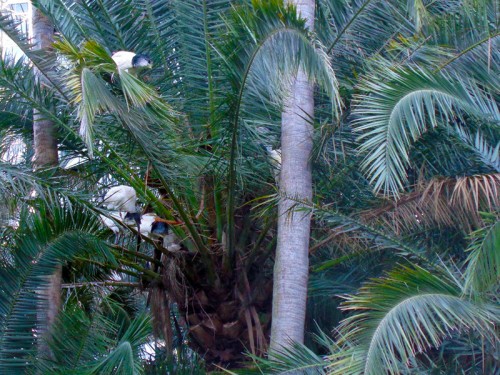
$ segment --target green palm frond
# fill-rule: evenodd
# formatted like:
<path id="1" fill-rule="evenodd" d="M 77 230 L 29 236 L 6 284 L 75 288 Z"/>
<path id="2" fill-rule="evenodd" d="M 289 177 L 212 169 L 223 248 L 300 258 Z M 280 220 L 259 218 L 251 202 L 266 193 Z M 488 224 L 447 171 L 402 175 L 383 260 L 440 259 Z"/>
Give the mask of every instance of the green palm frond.
<path id="1" fill-rule="evenodd" d="M 141 48 L 148 40 L 148 31 L 143 22 L 145 11 L 143 4 L 138 7 L 137 3 L 131 0 L 122 1 L 119 3 L 107 0 L 87 0 L 76 3 L 69 1 L 63 0 L 69 10 L 70 8 L 73 16 L 87 33 L 100 44 L 105 45 L 109 53 L 120 50 L 133 51 L 138 53 L 142 52 Z"/>
<path id="2" fill-rule="evenodd" d="M 332 57 L 332 63 L 339 80 L 342 86 L 352 88 L 358 77 L 366 68 L 366 64 L 371 57 L 384 53 L 390 42 L 398 37 L 411 39 L 418 35 L 416 28 L 407 15 L 408 11 L 406 1 L 391 2 L 376 0 L 332 1 L 318 1 L 318 24 L 317 31 L 322 41 L 327 47 L 328 54 Z"/>
<path id="3" fill-rule="evenodd" d="M 333 109 L 339 111 L 340 101 L 338 94 L 337 82 L 324 48 L 319 41 L 312 39 L 305 28 L 304 20 L 299 18 L 294 7 L 290 6 L 284 7 L 282 1 L 277 0 L 269 2 L 254 1 L 251 9 L 244 7 L 236 10 L 226 22 L 228 41 L 220 48 L 234 92 L 239 94 L 240 98 L 236 103 L 238 109 L 241 105 L 241 98 L 245 90 L 256 93 L 257 98 L 262 95 L 257 93 L 268 93 L 273 101 L 281 104 L 287 93 L 290 84 L 288 76 L 292 76 L 300 68 L 304 69 L 310 80 L 317 83 L 329 96 L 335 105 Z M 268 77 L 268 82 L 263 82 L 262 77 Z"/>
<path id="4" fill-rule="evenodd" d="M 217 134 L 216 122 L 221 121 L 215 113 L 226 95 L 225 90 L 227 84 L 223 82 L 220 69 L 221 60 L 216 51 L 216 44 L 224 26 L 224 19 L 220 16 L 225 14 L 234 6 L 231 1 L 211 0 L 188 0 L 173 2 L 176 36 L 175 54 L 171 60 L 178 62 L 178 66 L 172 66 L 172 80 L 176 81 L 176 90 L 181 89 L 180 105 L 183 111 L 187 114 L 196 134 L 205 130 L 202 125 L 209 124 L 209 137 Z"/>
<path id="5" fill-rule="evenodd" d="M 495 123 L 500 122 L 500 113 L 496 104 L 490 97 L 472 82 L 455 79 L 443 74 L 432 74 L 422 69 L 413 68 L 386 71 L 363 82 L 362 87 L 364 93 L 359 96 L 353 113 L 354 119 L 353 124 L 357 132 L 362 133 L 358 138 L 361 143 L 360 152 L 366 155 L 362 167 L 373 185 L 375 191 L 381 191 L 385 194 L 397 196 L 407 180 L 406 169 L 409 165 L 408 155 L 410 146 L 430 127 L 437 127 L 440 123 L 455 122 L 456 117 L 460 118 L 460 110 Z"/>
<path id="6" fill-rule="evenodd" d="M 52 207 L 50 214 L 41 206 L 39 214 L 21 217 L 20 231 L 8 256 L 2 258 L 0 268 L 0 279 L 2 286 L 2 293 L 0 299 L 0 371 L 7 373 L 21 369 L 28 369 L 34 365 L 29 359 L 36 353 L 38 340 L 37 331 L 42 323 L 40 310 L 47 302 L 39 291 L 46 287 L 48 278 L 59 264 L 72 259 L 77 255 L 86 255 L 97 254 L 111 263 L 116 263 L 107 245 L 94 235 L 100 231 L 100 226 L 95 217 L 83 211 L 74 211 L 61 207 Z M 18 332 L 25 332 L 21 337 Z"/>
<path id="7" fill-rule="evenodd" d="M 248 356 L 253 359 L 255 365 L 241 370 L 229 371 L 231 370 L 224 370 L 224 373 L 233 375 L 256 374 L 293 374 L 316 375 L 321 375 L 326 374 L 325 369 L 327 363 L 324 358 L 318 355 L 304 345 L 294 342 L 287 347 L 277 352 L 270 353 L 268 359 L 261 358 L 251 355 Z"/>
<path id="8" fill-rule="evenodd" d="M 464 3 L 458 0 L 445 1 L 407 0 L 407 11 L 409 15 L 414 23 L 417 30 L 420 31 L 429 29 L 440 16 L 456 13 Z"/>
<path id="9" fill-rule="evenodd" d="M 59 33 L 65 38 L 69 40 L 74 44 L 77 45 L 84 39 L 90 39 L 88 32 L 80 23 L 76 16 L 81 9 L 81 5 L 77 2 L 73 2 L 62 0 L 35 0 L 31 3 L 37 8 L 41 10 L 44 14 L 49 16 L 51 21 L 58 33 Z"/>
<path id="10" fill-rule="evenodd" d="M 365 223 L 363 220 L 348 216 L 338 212 L 334 212 L 326 210 L 316 210 L 315 214 L 317 218 L 325 221 L 329 226 L 333 226 L 338 234 L 344 233 L 349 234 L 349 241 L 368 240 L 370 244 L 375 244 L 378 249 L 397 249 L 401 256 L 414 256 L 419 259 L 423 260 L 423 250 L 419 248 L 418 244 L 410 243 L 402 238 L 399 238 L 395 235 L 375 226 Z M 317 270 L 329 268 L 335 265 L 339 262 L 335 259 L 318 266 Z M 366 249 L 372 251 L 372 246 Z"/>
<path id="11" fill-rule="evenodd" d="M 106 357 L 93 366 L 90 372 L 92 374 L 115 374 L 134 375 L 143 373 L 143 369 L 139 355 L 141 350 L 140 348 L 150 337 L 152 331 L 151 324 L 151 319 L 145 314 L 134 319 L 117 344 Z"/>
<path id="12" fill-rule="evenodd" d="M 496 16 L 498 5 L 495 1 L 487 0 L 461 2 L 459 7 L 454 11 L 446 13 L 434 20 L 432 27 L 433 37 L 430 42 L 436 45 L 447 46 L 453 55 L 440 62 L 434 72 L 444 71 L 455 77 L 468 77 L 478 83 L 482 88 L 493 93 L 500 83 L 497 73 L 500 67 L 499 36 L 498 24 Z"/>
<path id="13" fill-rule="evenodd" d="M 107 317 L 98 309 L 88 316 L 85 311 L 77 306 L 67 306 L 59 315 L 51 335 L 48 339 L 49 345 L 52 353 L 53 359 L 44 359 L 37 365 L 38 369 L 47 374 L 56 373 L 75 373 L 79 370 L 83 372 L 86 367 L 95 362 L 97 356 L 105 357 L 109 350 L 115 343 L 113 339 L 117 334 L 117 326 L 111 321 L 112 317 Z"/>
<path id="14" fill-rule="evenodd" d="M 359 294 L 348 297 L 343 309 L 355 313 L 346 319 L 340 328 L 338 345 L 344 345 L 344 349 L 330 356 L 329 374 L 376 374 L 383 373 L 398 374 L 409 369 L 417 355 L 441 344 L 445 338 L 456 333 L 474 330 L 487 339 L 493 341 L 498 340 L 492 326 L 497 320 L 486 308 L 472 303 L 460 297 L 462 289 L 450 276 L 443 272 L 430 271 L 417 267 L 400 267 L 383 278 L 373 280 L 360 289 Z"/>
<path id="15" fill-rule="evenodd" d="M 102 111 L 113 111 L 116 107 L 116 101 L 106 87 L 103 81 L 90 70 L 86 68 L 83 68 L 81 74 L 81 100 L 79 104 L 79 109 L 78 116 L 80 120 L 80 135 L 87 146 L 89 157 L 93 157 L 93 144 L 94 140 L 93 133 L 93 127 L 96 114 Z"/>
<path id="16" fill-rule="evenodd" d="M 86 41 L 78 51 L 68 40 L 62 39 L 53 45 L 75 64 L 67 74 L 67 87 L 72 92 L 73 101 L 78 107 L 78 117 L 80 121 L 80 134 L 88 148 L 89 157 L 93 157 L 93 130 L 96 114 L 114 114 L 126 124 L 134 123 L 129 114 L 132 106 L 140 109 L 149 105 L 152 116 L 144 121 L 144 125 L 152 121 L 173 120 L 174 112 L 170 106 L 162 99 L 156 91 L 137 78 L 125 71 L 119 72 L 121 86 L 124 96 L 124 100 L 111 92 L 112 86 L 102 78 L 102 73 L 115 74 L 117 68 L 113 61 L 104 48 L 95 41 Z"/>
<path id="17" fill-rule="evenodd" d="M 52 91 L 47 89 L 36 77 L 33 71 L 28 64 L 28 60 L 23 58 L 16 60 L 13 56 L 5 55 L 0 61 L 0 83 L 2 90 L 0 93 L 0 110 L 4 112 L 16 114 L 22 118 L 28 119 L 32 117 L 32 112 L 34 108 L 46 117 L 58 117 L 52 114 L 52 109 L 57 105 L 58 101 Z"/>
<path id="18" fill-rule="evenodd" d="M 461 140 L 466 144 L 472 148 L 483 162 L 487 165 L 492 168 L 497 172 L 500 172 L 500 140 L 495 146 L 491 146 L 480 131 L 476 132 L 475 136 L 473 136 L 462 127 L 456 126 L 455 129 Z"/>
<path id="19" fill-rule="evenodd" d="M 150 318 L 142 314 L 137 315 L 124 305 L 125 301 L 119 301 L 119 290 L 110 288 L 109 293 L 88 301 L 85 292 L 75 292 L 67 297 L 67 301 L 47 339 L 52 352 L 51 357 L 41 357 L 36 366 L 37 370 L 44 374 L 79 374 L 84 375 L 107 373 L 105 374 L 143 373 L 143 358 L 139 357 L 143 350 L 141 346 L 151 339 L 151 329 Z M 129 290 L 123 291 L 128 294 Z"/>
<path id="20" fill-rule="evenodd" d="M 305 27 L 304 21 L 297 16 L 295 8 L 291 6 L 284 7 L 281 0 L 263 2 L 254 1 L 251 8 L 244 6 L 236 8 L 226 19 L 226 42 L 218 48 L 232 89 L 230 122 L 230 156 L 229 160 L 227 221 L 228 225 L 228 247 L 230 254 L 234 249 L 233 223 L 234 217 L 236 174 L 238 160 L 246 160 L 237 154 L 241 152 L 239 136 L 245 127 L 254 123 L 245 119 L 255 119 L 256 109 L 262 106 L 264 115 L 270 111 L 265 109 L 266 105 L 270 107 L 282 106 L 291 83 L 291 79 L 301 67 L 312 81 L 317 82 L 332 100 L 334 113 L 339 113 L 340 101 L 337 88 L 337 82 L 325 51 L 319 42 L 312 39 Z M 270 115 L 264 116 L 261 125 L 268 124 Z"/>
<path id="21" fill-rule="evenodd" d="M 466 262 L 467 266 L 464 276 L 465 280 L 464 293 L 474 298 L 484 293 L 497 290 L 500 277 L 500 221 L 493 215 L 482 214 L 488 219 L 488 225 L 473 232 L 470 236 L 471 242 L 467 250 L 469 254 Z"/>
<path id="22" fill-rule="evenodd" d="M 40 203 L 40 202 L 50 208 L 54 202 L 60 201 L 70 205 L 71 202 L 80 203 L 84 208 L 88 203 L 88 196 L 68 191 L 60 185 L 61 179 L 51 175 L 51 170 L 35 173 L 21 165 L 15 166 L 8 163 L 0 162 L 0 166 L 2 171 L 0 175 L 0 191 L 1 195 L 4 200 L 15 200 L 21 208 L 33 207 Z"/>
<path id="23" fill-rule="evenodd" d="M 34 46 L 22 32 L 18 29 L 18 22 L 13 18 L 11 14 L 0 13 L 0 30 L 6 34 L 19 48 L 30 62 L 36 67 L 38 76 L 52 89 L 56 91 L 59 96 L 65 99 L 68 97 L 62 89 L 60 76 L 54 68 L 57 65 L 56 60 L 56 56 L 53 51 L 35 50 Z"/>

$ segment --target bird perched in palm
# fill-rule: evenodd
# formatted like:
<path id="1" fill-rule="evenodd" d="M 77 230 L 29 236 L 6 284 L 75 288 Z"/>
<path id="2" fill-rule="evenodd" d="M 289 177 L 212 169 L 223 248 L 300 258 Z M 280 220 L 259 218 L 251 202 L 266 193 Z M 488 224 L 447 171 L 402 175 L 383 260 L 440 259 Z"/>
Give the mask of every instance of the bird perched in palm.
<path id="1" fill-rule="evenodd" d="M 110 211 L 117 213 L 119 218 L 126 224 L 129 224 L 132 220 L 136 223 L 138 232 L 140 232 L 141 217 L 136 205 L 137 201 L 137 196 L 136 192 L 132 187 L 124 185 L 121 185 L 110 188 L 105 195 L 103 201 L 103 205 Z"/>
<path id="2" fill-rule="evenodd" d="M 141 216 L 141 234 L 157 241 L 167 250 L 173 252 L 180 250 L 180 247 L 177 236 L 171 231 L 171 225 L 178 225 L 183 223 L 176 221 L 163 219 L 152 213 L 147 213 Z M 154 259 L 161 262 L 161 252 L 158 248 L 154 248 Z M 157 272 L 158 268 L 156 263 L 154 267 L 154 272 Z"/>
<path id="3" fill-rule="evenodd" d="M 137 54 L 133 52 L 127 51 L 117 51 L 112 54 L 112 58 L 118 68 L 118 71 L 133 69 L 144 68 L 152 68 L 152 61 L 148 55 L 142 54 Z"/>
<path id="4" fill-rule="evenodd" d="M 141 216 L 141 234 L 154 239 L 162 239 L 163 247 L 170 251 L 177 251 L 181 248 L 177 242 L 178 238 L 171 230 L 171 226 L 183 224 L 181 222 L 173 220 L 169 220 L 163 219 L 153 213 L 148 213 Z"/>

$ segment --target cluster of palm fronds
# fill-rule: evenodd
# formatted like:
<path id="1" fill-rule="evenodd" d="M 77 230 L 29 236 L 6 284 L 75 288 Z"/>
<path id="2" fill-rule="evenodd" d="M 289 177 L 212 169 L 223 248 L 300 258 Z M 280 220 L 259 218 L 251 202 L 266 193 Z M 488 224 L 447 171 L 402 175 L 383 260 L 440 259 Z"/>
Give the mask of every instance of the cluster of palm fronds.
<path id="1" fill-rule="evenodd" d="M 261 297 L 262 313 L 242 309 L 250 351 L 255 357 L 255 370 L 267 373 L 299 370 L 308 373 L 354 374 L 411 373 L 494 373 L 499 370 L 498 305 L 500 266 L 499 183 L 499 55 L 498 4 L 489 0 L 435 1 L 318 0 L 315 33 L 305 31 L 303 20 L 279 1 L 186 0 L 182 1 L 40 0 L 33 3 L 54 22 L 57 40 L 51 51 L 36 51 L 8 13 L 0 15 L 0 27 L 26 55 L 17 60 L 6 52 L 0 61 L 0 247 L 0 369 L 6 373 L 191 373 L 202 372 L 197 337 L 181 316 L 188 310 L 195 321 L 201 318 L 179 302 L 212 290 L 230 291 L 243 306 Z M 308 337 L 307 347 L 296 345 L 264 362 L 256 357 L 266 348 L 269 303 L 264 292 L 272 269 L 276 218 L 275 165 L 265 157 L 267 148 L 279 148 L 279 116 L 288 84 L 282 76 L 301 67 L 317 85 L 315 113 L 315 149 L 312 158 L 315 189 L 314 202 L 299 202 L 313 211 L 308 330 L 322 332 Z M 133 185 L 145 207 L 168 219 L 180 219 L 186 226 L 174 229 L 189 257 L 172 260 L 163 275 L 152 271 L 154 242 L 146 241 L 137 255 L 129 227 L 121 243 L 115 246 L 98 220 L 100 198 L 109 185 L 120 183 Z M 33 110 L 56 125 L 62 167 L 79 157 L 77 166 L 31 172 Z M 63 307 L 53 333 L 42 338 L 45 301 L 40 292 L 58 264 L 63 264 Z M 119 49 L 150 53 L 154 68 L 135 75 L 117 71 L 110 54 Z M 177 291 L 167 290 L 168 309 L 144 298 L 143 289 L 158 294 L 157 286 L 177 284 Z M 236 367 L 242 365 L 226 359 L 231 348 L 216 347 L 213 363 Z M 199 321 L 195 327 L 206 330 L 206 324 Z"/>

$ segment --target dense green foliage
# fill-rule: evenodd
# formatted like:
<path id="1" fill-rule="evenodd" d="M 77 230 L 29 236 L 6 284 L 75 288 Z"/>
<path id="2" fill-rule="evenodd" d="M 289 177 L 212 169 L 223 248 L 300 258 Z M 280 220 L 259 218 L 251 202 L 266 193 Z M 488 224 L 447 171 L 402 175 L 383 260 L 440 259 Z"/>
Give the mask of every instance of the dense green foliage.
<path id="1" fill-rule="evenodd" d="M 316 33 L 309 33 L 293 8 L 284 7 L 281 1 L 168 0 L 39 0 L 34 3 L 54 22 L 57 40 L 52 51 L 35 51 L 8 13 L 1 14 L 0 27 L 26 54 L 18 60 L 4 52 L 0 65 L 0 373 L 120 374 L 201 373 L 218 365 L 242 372 L 277 373 L 292 369 L 322 374 L 498 373 L 498 304 L 500 268 L 500 227 L 498 219 L 500 172 L 499 52 L 498 3 L 486 0 L 436 1 L 317 0 Z M 280 197 L 274 177 L 276 167 L 265 150 L 278 149 L 281 106 L 289 83 L 282 78 L 302 67 L 316 84 L 313 168 L 315 194 L 313 202 L 300 202 L 313 211 L 307 347 L 298 345 L 265 361 L 269 329 L 269 292 L 276 235 L 276 203 Z M 124 225 L 118 245 L 98 217 L 109 214 L 101 205 L 104 192 L 117 183 L 134 186 L 144 209 L 184 223 L 174 228 L 183 249 L 179 254 L 164 253 L 160 270 L 155 272 L 153 254 L 161 246 L 145 237 L 137 255 L 134 229 Z M 57 168 L 32 172 L 32 114 L 35 109 L 57 125 L 61 165 Z M 57 265 L 63 264 L 63 305 L 57 325 L 47 337 L 36 334 L 43 324 L 44 301 L 39 292 Z M 239 333 L 249 354 L 246 364 L 231 350 L 235 342 L 207 338 L 207 320 L 234 313 L 242 323 Z M 153 58 L 152 70 L 118 72 L 110 55 L 119 49 L 147 53 Z M 41 339 L 48 342 L 51 354 L 37 353 Z M 218 311 L 219 305 L 234 307 L 229 313 Z"/>

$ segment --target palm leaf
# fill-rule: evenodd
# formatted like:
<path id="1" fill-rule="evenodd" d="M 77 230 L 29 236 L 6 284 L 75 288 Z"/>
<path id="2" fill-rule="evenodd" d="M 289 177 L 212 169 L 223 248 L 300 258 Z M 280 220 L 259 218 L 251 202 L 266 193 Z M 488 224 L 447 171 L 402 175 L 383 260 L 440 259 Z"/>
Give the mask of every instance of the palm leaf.
<path id="1" fill-rule="evenodd" d="M 226 14 L 231 8 L 231 1 L 211 0 L 189 0 L 173 2 L 176 35 L 175 60 L 179 62 L 174 71 L 173 79 L 177 81 L 177 89 L 182 88 L 180 102 L 181 108 L 188 116 L 189 120 L 193 127 L 195 134 L 204 131 L 203 125 L 210 124 L 208 137 L 217 135 L 217 128 L 216 123 L 221 119 L 215 117 L 217 108 L 225 98 L 224 90 L 226 85 L 223 81 L 220 70 L 220 60 L 215 48 L 215 44 L 224 27 L 224 20 L 221 15 Z"/>
<path id="2" fill-rule="evenodd" d="M 500 279 L 500 222 L 494 215 L 485 215 L 490 223 L 484 227 L 477 230 L 470 235 L 471 242 L 467 250 L 469 254 L 466 262 L 467 266 L 464 276 L 465 280 L 464 292 L 474 298 L 486 292 L 493 291 L 498 287 L 498 283 Z"/>
<path id="3" fill-rule="evenodd" d="M 358 138 L 361 143 L 359 150 L 366 155 L 362 168 L 368 176 L 376 191 L 381 191 L 385 194 L 397 196 L 407 180 L 406 169 L 410 163 L 408 158 L 409 148 L 429 127 L 434 127 L 443 122 L 455 122 L 454 115 L 460 116 L 461 110 L 497 123 L 500 119 L 500 113 L 494 101 L 471 82 L 456 80 L 443 74 L 431 74 L 421 69 L 414 68 L 404 70 L 386 71 L 365 81 L 362 86 L 365 93 L 360 95 L 353 113 L 355 130 L 363 134 Z"/>
<path id="4" fill-rule="evenodd" d="M 231 136 L 228 181 L 228 199 L 227 212 L 228 234 L 228 251 L 230 260 L 234 249 L 234 239 L 233 226 L 235 201 L 236 167 L 238 153 L 239 127 L 252 124 L 243 120 L 247 117 L 254 118 L 255 112 L 255 103 L 262 103 L 266 94 L 271 98 L 270 103 L 282 105 L 291 84 L 290 80 L 301 67 L 312 81 L 317 82 L 331 98 L 334 111 L 338 112 L 340 100 L 338 94 L 335 76 L 323 47 L 317 41 L 311 40 L 304 26 L 304 20 L 298 18 L 294 7 L 283 7 L 282 1 L 267 2 L 254 1 L 251 8 L 246 7 L 236 8 L 226 22 L 228 41 L 219 48 L 220 55 L 224 60 L 228 77 L 232 87 L 233 97 L 230 107 L 232 111 L 230 128 Z"/>
<path id="5" fill-rule="evenodd" d="M 355 217 L 351 217 L 341 213 L 325 209 L 323 210 L 315 210 L 315 214 L 317 218 L 325 221 L 329 226 L 333 226 L 338 234 L 349 234 L 349 241 L 368 240 L 370 244 L 375 244 L 378 249 L 398 249 L 401 256 L 414 256 L 419 259 L 424 260 L 423 251 L 418 245 L 414 244 L 385 231 L 381 228 L 371 225 Z M 337 264 L 338 260 L 335 259 L 318 266 L 317 270 L 329 268 Z M 371 246 L 366 249 L 371 252 L 373 249 Z"/>
<path id="6" fill-rule="evenodd" d="M 43 308 L 47 301 L 37 292 L 47 286 L 48 278 L 59 264 L 73 258 L 78 254 L 87 254 L 93 251 L 104 256 L 110 261 L 114 259 L 107 246 L 96 238 L 92 233 L 99 230 L 97 220 L 82 211 L 73 213 L 63 208 L 51 209 L 52 221 L 47 220 L 47 211 L 43 210 L 37 215 L 26 219 L 20 226 L 25 233 L 17 238 L 10 257 L 3 257 L 1 261 L 0 276 L 3 292 L 0 298 L 0 370 L 7 373 L 33 367 L 33 362 L 28 359 L 35 354 L 37 347 L 37 331 L 41 332 L 38 326 L 43 319 L 40 311 L 47 311 Z M 25 333 L 20 336 L 20 332 Z"/>
<path id="7" fill-rule="evenodd" d="M 103 373 L 110 374 L 115 374 L 134 375 L 143 373 L 142 365 L 139 358 L 140 346 L 147 341 L 151 332 L 151 322 L 150 317 L 143 315 L 134 319 L 117 344 L 105 358 L 92 367 L 90 374 L 99 374 Z"/>
<path id="8" fill-rule="evenodd" d="M 56 372 L 77 373 L 78 369 L 82 372 L 87 367 L 95 361 L 96 356 L 105 356 L 110 348 L 115 344 L 112 339 L 117 333 L 117 328 L 115 324 L 98 309 L 89 316 L 81 309 L 76 306 L 67 306 L 59 315 L 57 321 L 49 339 L 48 339 L 53 359 L 47 359 L 41 358 L 41 363 L 37 364 L 38 369 L 47 374 Z"/>
<path id="9" fill-rule="evenodd" d="M 44 15 L 47 15 L 58 32 L 63 35 L 64 38 L 71 41 L 74 45 L 78 45 L 83 39 L 90 39 L 88 32 L 81 24 L 75 15 L 81 11 L 81 5 L 77 2 L 72 2 L 61 0 L 36 0 L 32 2 L 34 6 L 42 11 Z"/>
<path id="10" fill-rule="evenodd" d="M 472 148 L 483 162 L 487 165 L 492 168 L 497 172 L 500 172 L 500 140 L 495 147 L 491 146 L 480 131 L 477 131 L 474 137 L 468 133 L 465 129 L 458 126 L 456 126 L 455 129 L 461 140 L 466 144 Z"/>
<path id="11" fill-rule="evenodd" d="M 326 363 L 324 359 L 302 344 L 292 342 L 288 347 L 276 352 L 270 353 L 269 359 L 265 359 L 251 355 L 248 356 L 254 361 L 255 366 L 244 368 L 246 369 L 232 371 L 224 369 L 224 373 L 233 375 L 244 374 L 288 374 L 321 375 L 326 373 L 325 370 Z"/>
<path id="12" fill-rule="evenodd" d="M 53 68 L 57 66 L 55 54 L 51 51 L 37 50 L 33 49 L 34 45 L 29 42 L 27 37 L 18 29 L 18 22 L 13 18 L 11 14 L 0 13 L 0 30 L 6 34 L 10 39 L 14 41 L 19 48 L 37 69 L 38 74 L 41 76 L 45 83 L 50 85 L 52 89 L 56 90 L 61 97 L 67 99 L 66 93 L 62 89 L 60 84 L 61 82 L 60 75 Z"/>
<path id="13" fill-rule="evenodd" d="M 381 220 L 385 226 L 390 227 L 396 233 L 407 233 L 418 228 L 448 227 L 454 227 L 461 230 L 469 231 L 478 226 L 482 225 L 480 211 L 495 211 L 498 206 L 498 186 L 500 182 L 500 176 L 496 174 L 485 174 L 453 178 L 437 177 L 427 181 L 420 180 L 412 192 L 403 195 L 396 201 L 389 199 L 383 200 L 381 204 L 363 212 L 362 216 L 365 221 Z"/>
<path id="14" fill-rule="evenodd" d="M 420 353 L 440 345 L 445 337 L 460 332 L 474 330 L 489 340 L 497 340 L 492 325 L 497 319 L 487 309 L 460 298 L 461 288 L 445 273 L 435 271 L 431 272 L 418 267 L 401 267 L 389 273 L 386 277 L 374 280 L 362 287 L 357 295 L 348 297 L 343 309 L 356 313 L 344 321 L 340 328 L 339 346 L 345 345 L 345 350 L 334 353 L 330 356 L 329 374 L 375 374 L 384 373 L 397 374 L 409 370 L 413 359 Z"/>

